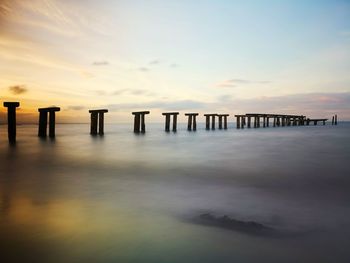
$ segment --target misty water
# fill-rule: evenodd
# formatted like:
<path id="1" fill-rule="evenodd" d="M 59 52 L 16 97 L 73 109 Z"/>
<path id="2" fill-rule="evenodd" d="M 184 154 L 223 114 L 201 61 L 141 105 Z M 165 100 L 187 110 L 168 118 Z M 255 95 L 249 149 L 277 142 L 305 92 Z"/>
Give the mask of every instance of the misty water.
<path id="1" fill-rule="evenodd" d="M 267 128 L 236 130 L 231 122 L 228 130 L 205 131 L 200 123 L 197 132 L 186 132 L 184 123 L 180 125 L 177 133 L 164 133 L 162 124 L 147 124 L 145 135 L 133 135 L 131 124 L 120 124 L 106 125 L 104 137 L 90 137 L 88 124 L 57 125 L 55 140 L 40 140 L 37 136 L 37 127 L 33 125 L 18 126 L 17 134 L 18 142 L 14 148 L 7 144 L 6 126 L 0 126 L 0 237 L 1 257 L 9 261 L 30 262 L 271 262 L 350 262 L 349 238 L 350 230 L 350 123 L 341 123 L 337 126 L 316 126 Z M 244 230 L 229 229 L 216 224 L 212 226 L 198 223 L 198 219 L 205 212 L 217 217 L 226 216 L 244 222 L 253 221 L 272 228 L 282 235 L 276 236 L 249 233 Z"/>

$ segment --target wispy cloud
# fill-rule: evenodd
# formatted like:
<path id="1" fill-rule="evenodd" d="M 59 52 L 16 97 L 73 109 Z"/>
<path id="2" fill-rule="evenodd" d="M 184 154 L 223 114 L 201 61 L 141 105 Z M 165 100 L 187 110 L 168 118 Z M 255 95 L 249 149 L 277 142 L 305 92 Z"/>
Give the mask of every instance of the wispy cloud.
<path id="1" fill-rule="evenodd" d="M 153 60 L 149 62 L 149 65 L 156 65 L 160 64 L 160 60 L 156 59 L 157 60 Z"/>
<path id="2" fill-rule="evenodd" d="M 115 91 L 110 95 L 119 95 L 126 94 L 133 95 L 138 96 L 136 95 L 149 96 L 154 96 L 155 94 L 155 93 L 146 89 L 120 89 Z"/>
<path id="3" fill-rule="evenodd" d="M 249 84 L 267 84 L 272 82 L 270 81 L 259 81 L 243 79 L 239 79 L 233 78 L 234 79 L 229 79 L 221 82 L 215 85 L 218 87 L 236 87 Z"/>
<path id="4" fill-rule="evenodd" d="M 92 64 L 92 65 L 97 66 L 106 66 L 110 64 L 108 61 L 94 61 Z"/>
<path id="5" fill-rule="evenodd" d="M 150 69 L 146 67 L 140 67 L 136 70 L 143 72 L 148 72 Z"/>
<path id="6" fill-rule="evenodd" d="M 65 109 L 70 110 L 78 111 L 81 110 L 85 109 L 88 107 L 81 105 L 71 105 L 69 106 Z"/>
<path id="7" fill-rule="evenodd" d="M 107 108 L 113 111 L 135 110 L 140 109 L 158 109 L 175 110 L 179 110 L 200 109 L 204 108 L 208 104 L 201 101 L 191 100 L 181 100 L 169 101 L 159 100 L 155 100 L 153 101 L 141 103 L 128 103 L 112 104 L 101 106 Z"/>
<path id="8" fill-rule="evenodd" d="M 27 92 L 28 90 L 25 85 L 13 85 L 15 86 L 11 86 L 8 88 L 11 93 L 15 95 L 17 95 L 22 94 Z"/>

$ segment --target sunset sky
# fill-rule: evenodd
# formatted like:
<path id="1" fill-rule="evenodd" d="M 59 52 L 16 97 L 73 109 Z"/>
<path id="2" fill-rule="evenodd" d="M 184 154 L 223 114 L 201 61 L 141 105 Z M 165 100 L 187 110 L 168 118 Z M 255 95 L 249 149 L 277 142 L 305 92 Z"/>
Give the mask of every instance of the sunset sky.
<path id="1" fill-rule="evenodd" d="M 0 101 L 21 101 L 21 107 L 18 111 L 19 122 L 37 122 L 37 108 L 55 105 L 62 107 L 57 119 L 62 122 L 89 122 L 88 109 L 105 108 L 110 110 L 106 117 L 109 122 L 132 122 L 131 110 L 151 110 L 151 115 L 146 117 L 152 121 L 164 120 L 159 112 L 166 111 L 194 112 L 207 113 L 212 112 L 236 114 L 253 112 L 304 114 L 310 117 L 330 117 L 337 113 L 342 120 L 350 120 L 350 1 L 287 1 L 179 0 L 173 1 L 154 0 L 0 0 Z M 1 104 L 1 123 L 5 122 L 4 109 Z"/>

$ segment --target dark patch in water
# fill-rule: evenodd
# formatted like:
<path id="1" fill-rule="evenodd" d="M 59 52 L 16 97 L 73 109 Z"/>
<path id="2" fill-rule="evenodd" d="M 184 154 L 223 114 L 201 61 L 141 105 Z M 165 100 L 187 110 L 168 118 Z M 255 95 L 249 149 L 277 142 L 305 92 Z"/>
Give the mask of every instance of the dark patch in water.
<path id="1" fill-rule="evenodd" d="M 284 231 L 253 221 L 245 221 L 232 218 L 226 215 L 220 216 L 215 216 L 210 213 L 203 213 L 190 220 L 192 223 L 214 227 L 216 227 L 239 232 L 250 235 L 258 236 L 263 237 L 277 238 L 292 237 L 301 236 L 309 233 L 309 231 L 305 232 Z"/>

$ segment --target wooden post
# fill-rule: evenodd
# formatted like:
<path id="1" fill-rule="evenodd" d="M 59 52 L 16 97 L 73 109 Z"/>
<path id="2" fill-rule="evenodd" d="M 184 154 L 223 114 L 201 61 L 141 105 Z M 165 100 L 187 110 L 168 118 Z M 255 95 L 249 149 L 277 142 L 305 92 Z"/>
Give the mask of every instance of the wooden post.
<path id="1" fill-rule="evenodd" d="M 266 126 L 269 127 L 269 116 L 267 116 L 266 119 Z"/>
<path id="2" fill-rule="evenodd" d="M 266 118 L 267 117 L 263 116 L 263 128 L 267 127 L 266 126 Z"/>
<path id="3" fill-rule="evenodd" d="M 260 128 L 260 116 L 257 116 L 257 127 Z"/>
<path id="4" fill-rule="evenodd" d="M 194 115 L 193 116 L 193 131 L 196 131 L 197 124 L 196 121 L 196 117 L 198 114 Z"/>
<path id="5" fill-rule="evenodd" d="M 49 136 L 50 138 L 54 138 L 55 136 L 55 111 L 50 111 L 48 112 L 49 116 Z"/>
<path id="6" fill-rule="evenodd" d="M 213 115 L 211 116 L 212 118 L 212 130 L 215 130 L 215 116 L 217 115 Z"/>
<path id="7" fill-rule="evenodd" d="M 134 119 L 134 133 L 139 133 L 140 131 L 140 114 L 135 114 Z"/>
<path id="8" fill-rule="evenodd" d="M 104 135 L 104 114 L 103 112 L 99 112 L 99 135 Z"/>
<path id="9" fill-rule="evenodd" d="M 210 116 L 207 115 L 206 118 L 206 130 L 209 130 L 210 128 Z"/>
<path id="10" fill-rule="evenodd" d="M 332 125 L 334 125 L 334 121 L 335 117 L 333 116 L 332 116 Z"/>
<path id="11" fill-rule="evenodd" d="M 176 132 L 177 130 L 177 115 L 179 114 L 173 114 L 173 132 Z"/>
<path id="12" fill-rule="evenodd" d="M 229 115 L 225 115 L 223 116 L 224 118 L 224 128 L 226 131 L 227 127 L 227 116 Z"/>
<path id="13" fill-rule="evenodd" d="M 243 116 L 241 116 L 241 129 L 243 129 L 245 124 L 245 117 Z"/>
<path id="14" fill-rule="evenodd" d="M 273 127 L 276 127 L 276 117 L 273 117 Z"/>
<path id="15" fill-rule="evenodd" d="M 16 108 L 19 107 L 20 103 L 18 102 L 4 102 L 2 106 L 7 107 L 7 115 L 8 123 L 7 121 L 8 127 L 8 139 L 10 143 L 15 143 L 16 141 Z"/>
<path id="16" fill-rule="evenodd" d="M 247 127 L 250 128 L 251 128 L 251 116 L 248 116 L 247 119 Z"/>
<path id="17" fill-rule="evenodd" d="M 222 129 L 222 115 L 218 115 L 218 125 L 219 129 Z"/>
<path id="18" fill-rule="evenodd" d="M 169 132 L 170 130 L 170 116 L 171 115 L 167 114 L 165 116 L 165 131 Z"/>
<path id="19" fill-rule="evenodd" d="M 325 125 L 326 120 L 323 120 L 323 125 Z"/>
<path id="20" fill-rule="evenodd" d="M 145 114 L 141 114 L 141 133 L 145 133 Z"/>
<path id="21" fill-rule="evenodd" d="M 240 116 L 236 116 L 236 126 L 238 130 L 240 127 Z"/>
<path id="22" fill-rule="evenodd" d="M 188 131 L 191 131 L 192 129 L 192 115 L 188 115 Z"/>
<path id="23" fill-rule="evenodd" d="M 334 123 L 336 126 L 338 122 L 337 115 L 335 115 L 335 119 Z"/>
<path id="24" fill-rule="evenodd" d="M 98 113 L 96 112 L 91 112 L 90 116 L 91 120 L 90 127 L 90 134 L 93 135 L 97 135 L 97 129 L 98 117 Z"/>

